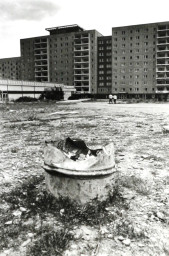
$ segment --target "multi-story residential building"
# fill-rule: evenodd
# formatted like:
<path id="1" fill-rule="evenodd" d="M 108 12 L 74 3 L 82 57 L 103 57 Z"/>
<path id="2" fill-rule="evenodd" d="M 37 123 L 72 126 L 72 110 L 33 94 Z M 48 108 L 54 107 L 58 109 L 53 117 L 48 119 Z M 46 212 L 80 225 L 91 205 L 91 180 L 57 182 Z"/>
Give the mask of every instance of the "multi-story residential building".
<path id="1" fill-rule="evenodd" d="M 112 37 L 110 36 L 101 36 L 103 37 L 98 37 L 98 48 L 97 46 L 98 52 L 98 61 L 97 65 L 98 69 L 97 68 L 98 79 L 98 83 L 97 94 L 100 95 L 106 95 L 112 92 Z"/>
<path id="2" fill-rule="evenodd" d="M 45 29 L 51 34 L 47 36 L 33 38 L 21 39 L 21 50 L 22 70 L 21 75 L 22 79 L 33 81 L 44 81 L 60 83 L 67 85 L 74 85 L 77 91 L 77 92 L 84 93 L 86 92 L 91 93 L 97 93 L 97 38 L 102 35 L 95 30 L 85 30 L 77 25 L 69 25 L 71 26 L 66 26 L 50 28 Z"/>
<path id="3" fill-rule="evenodd" d="M 112 93 L 118 93 L 119 97 L 123 98 L 127 95 L 135 95 L 135 97 L 144 97 L 149 94 L 150 95 L 155 94 L 156 84 L 156 46 L 157 28 L 157 24 L 149 24 L 145 25 L 141 25 L 131 26 L 124 27 L 112 28 Z"/>
<path id="4" fill-rule="evenodd" d="M 48 55 L 47 50 L 48 52 L 48 37 L 46 36 L 42 36 L 44 37 L 39 37 L 22 39 L 20 40 L 21 58 L 21 79 L 24 80 L 30 81 L 45 82 L 50 82 L 48 73 L 49 73 Z"/>
<path id="5" fill-rule="evenodd" d="M 13 58 L 6 58 L 0 59 L 0 79 L 6 79 L 19 80 L 21 77 L 21 58 L 19 57 L 15 57 Z"/>
<path id="6" fill-rule="evenodd" d="M 156 23 L 118 27 L 112 28 L 112 36 L 103 36 L 95 30 L 85 30 L 77 25 L 73 25 L 49 28 L 45 29 L 51 34 L 44 36 L 22 39 L 20 40 L 21 52 L 21 58 L 10 58 L 0 60 L 0 78 L 10 78 L 41 82 L 49 82 L 63 84 L 70 86 L 74 85 L 78 93 L 90 93 L 104 96 L 110 93 L 117 94 L 119 98 L 151 98 L 157 95 L 169 95 L 169 22 Z M 12 60 L 16 68 L 12 67 Z"/>
<path id="7" fill-rule="evenodd" d="M 155 97 L 155 95 L 161 96 L 163 98 L 169 94 L 169 53 L 168 55 L 169 47 L 169 22 L 163 22 L 161 23 L 157 23 L 138 25 L 122 27 L 112 28 L 112 93 L 118 93 L 119 97 L 123 98 L 126 97 L 134 97 L 138 98 Z"/>

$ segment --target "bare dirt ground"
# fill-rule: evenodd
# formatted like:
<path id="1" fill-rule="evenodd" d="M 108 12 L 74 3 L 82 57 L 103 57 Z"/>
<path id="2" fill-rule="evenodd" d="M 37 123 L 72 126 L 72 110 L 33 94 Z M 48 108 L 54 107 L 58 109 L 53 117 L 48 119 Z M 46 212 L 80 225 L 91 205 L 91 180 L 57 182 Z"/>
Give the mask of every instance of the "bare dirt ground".
<path id="1" fill-rule="evenodd" d="M 0 256 L 39 255 L 88 256 L 92 255 L 129 256 L 162 256 L 169 255 L 169 122 L 169 103 L 163 103 L 115 104 L 109 104 L 105 102 L 83 102 L 74 104 L 58 103 L 41 103 L 11 104 L 4 106 L 0 106 L 1 127 L 0 132 L 1 153 L 0 162 L 0 193 L 1 197 L 0 204 Z M 79 221 L 73 222 L 74 218 L 69 223 L 66 210 L 66 206 L 62 205 L 54 213 L 44 209 L 39 204 L 37 208 L 41 210 L 41 214 L 35 209 L 45 188 L 43 165 L 43 150 L 46 141 L 68 136 L 84 139 L 88 146 L 97 145 L 106 145 L 113 140 L 115 147 L 115 158 L 118 174 L 116 203 L 106 205 L 99 216 L 100 221 Z M 69 236 L 62 249 L 49 250 L 53 245 L 47 242 L 48 246 L 43 249 L 38 239 L 43 237 L 42 222 L 56 228 L 63 227 L 67 230 L 63 237 Z M 40 180 L 36 185 L 37 192 L 35 198 L 35 202 L 31 202 L 32 208 L 28 208 L 28 193 L 24 190 L 28 181 L 34 177 Z M 43 199 L 43 205 L 48 203 Z M 41 219 L 39 225 L 39 217 L 43 215 Z M 35 188 L 33 186 L 32 195 Z"/>

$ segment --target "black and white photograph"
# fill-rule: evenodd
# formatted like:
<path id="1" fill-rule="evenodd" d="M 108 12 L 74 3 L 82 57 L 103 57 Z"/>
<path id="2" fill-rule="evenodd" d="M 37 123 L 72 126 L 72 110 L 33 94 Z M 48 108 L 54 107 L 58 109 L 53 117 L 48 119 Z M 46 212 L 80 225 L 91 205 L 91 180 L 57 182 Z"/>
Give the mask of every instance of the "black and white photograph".
<path id="1" fill-rule="evenodd" d="M 125 0 L 117 1 L 107 0 L 103 1 L 89 0 L 0 0 L 0 256 L 169 256 L 169 22 L 168 1 L 144 1 Z"/>

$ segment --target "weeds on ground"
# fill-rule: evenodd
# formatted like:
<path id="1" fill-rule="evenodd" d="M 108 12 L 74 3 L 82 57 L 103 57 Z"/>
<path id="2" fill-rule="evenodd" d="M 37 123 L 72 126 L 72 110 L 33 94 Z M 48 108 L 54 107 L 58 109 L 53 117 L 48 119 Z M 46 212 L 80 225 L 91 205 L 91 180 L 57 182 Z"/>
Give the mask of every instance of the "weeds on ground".
<path id="1" fill-rule="evenodd" d="M 63 250 L 66 248 L 70 240 L 73 239 L 72 235 L 67 231 L 69 230 L 64 230 L 64 229 L 56 231 L 49 226 L 45 227 L 42 227 L 36 235 L 37 235 L 36 241 L 35 239 L 30 247 L 29 245 L 26 254 L 28 256 L 37 256 L 41 255 L 45 256 L 54 255 L 62 255 Z"/>
<path id="2" fill-rule="evenodd" d="M 71 201 L 67 198 L 61 198 L 57 199 L 47 192 L 46 189 L 43 176 L 35 176 L 30 179 L 19 187 L 15 188 L 11 193 L 5 193 L 1 195 L 0 226 L 0 250 L 11 247 L 17 247 L 23 241 L 27 239 L 27 233 L 34 233 L 34 238 L 29 249 L 28 255 L 54 255 L 58 250 L 58 255 L 67 245 L 72 238 L 68 232 L 75 225 L 87 225 L 96 226 L 105 224 L 115 220 L 118 216 L 118 213 L 110 216 L 106 208 L 110 206 L 113 207 L 126 210 L 128 209 L 128 205 L 120 195 L 116 189 L 114 195 L 110 195 L 106 201 L 102 202 L 94 199 L 92 203 L 81 206 L 76 203 Z M 61 229 L 55 230 L 54 226 L 59 227 L 53 224 L 55 221 L 61 225 Z M 3 205 L 8 205 L 8 208 L 3 210 Z M 51 254 L 49 254 L 49 249 L 47 249 L 50 244 Z"/>
<path id="3" fill-rule="evenodd" d="M 9 121 L 14 123 L 15 122 L 27 121 L 31 121 L 38 120 L 38 117 L 36 112 L 34 111 L 26 111 L 28 112 L 22 111 L 17 111 L 13 112 L 9 112 L 8 114 L 8 117 Z"/>
<path id="4" fill-rule="evenodd" d="M 145 195 L 149 195 L 151 192 L 151 187 L 150 183 L 146 180 L 143 180 L 141 177 L 133 175 L 126 175 L 128 176 L 124 176 L 120 177 L 120 186 L 129 188 L 133 190 L 134 190 L 140 194 Z"/>

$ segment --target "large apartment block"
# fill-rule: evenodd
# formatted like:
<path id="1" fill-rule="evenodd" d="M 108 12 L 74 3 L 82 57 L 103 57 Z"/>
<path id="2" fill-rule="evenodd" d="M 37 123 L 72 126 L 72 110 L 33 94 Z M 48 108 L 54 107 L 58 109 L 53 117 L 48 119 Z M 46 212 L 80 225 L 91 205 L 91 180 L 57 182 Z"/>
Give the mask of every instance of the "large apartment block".
<path id="1" fill-rule="evenodd" d="M 19 80 L 21 77 L 21 58 L 19 57 L 15 57 L 13 58 L 6 58 L 0 59 L 0 79 L 8 79 Z"/>
<path id="2" fill-rule="evenodd" d="M 151 94 L 155 93 L 156 83 L 156 32 L 157 30 L 156 25 L 140 25 L 136 26 L 132 26 L 115 28 L 112 29 L 112 93 L 118 93 L 121 97 L 125 97 L 125 94 L 133 94 L 137 96 Z"/>
<path id="3" fill-rule="evenodd" d="M 19 79 L 30 81 L 45 82 L 50 82 L 73 86 L 75 87 L 78 93 L 90 93 L 105 96 L 110 93 L 117 94 L 119 98 L 153 98 L 157 95 L 167 96 L 169 93 L 169 22 L 156 23 L 118 27 L 112 28 L 112 35 L 108 36 L 104 36 L 95 30 L 85 30 L 76 24 L 66 26 L 47 28 L 49 35 L 31 38 L 20 39 L 21 54 L 21 58 L 12 58 L 0 60 L 0 78 L 4 78 L 16 79 L 16 74 L 20 75 Z M 16 68 L 12 67 L 14 60 Z"/>
<path id="4" fill-rule="evenodd" d="M 51 34 L 47 36 L 33 38 L 21 39 L 20 43 L 21 45 L 21 77 L 26 80 L 46 82 L 53 82 L 74 86 L 79 93 L 97 93 L 97 38 L 102 35 L 95 30 L 85 30 L 77 25 L 71 25 L 67 26 L 50 28 L 45 29 Z"/>
<path id="5" fill-rule="evenodd" d="M 169 93 L 169 53 L 168 55 L 169 47 L 168 49 L 169 41 L 169 22 L 162 23 L 158 23 L 139 25 L 122 27 L 112 28 L 112 93 L 118 93 L 119 97 L 123 98 L 128 97 L 155 97 L 155 94 L 160 94 Z"/>

